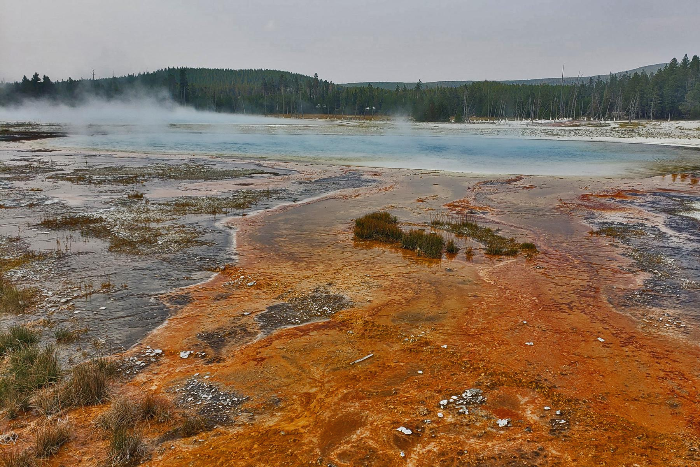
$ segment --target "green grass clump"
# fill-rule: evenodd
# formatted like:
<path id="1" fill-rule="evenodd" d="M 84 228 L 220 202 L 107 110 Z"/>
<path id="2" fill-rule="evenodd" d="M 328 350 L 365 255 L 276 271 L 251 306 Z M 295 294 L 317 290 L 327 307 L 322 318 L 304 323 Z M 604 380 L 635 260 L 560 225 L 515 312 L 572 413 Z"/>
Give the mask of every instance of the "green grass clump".
<path id="1" fill-rule="evenodd" d="M 23 313 L 33 306 L 34 302 L 36 301 L 37 291 L 34 289 L 29 288 L 21 289 L 17 287 L 8 280 L 0 276 L 0 313 L 17 314 Z"/>
<path id="2" fill-rule="evenodd" d="M 385 242 L 398 242 L 402 240 L 403 233 L 398 224 L 398 219 L 387 212 L 376 212 L 360 217 L 355 220 L 354 234 L 356 238 L 363 240 L 375 240 Z"/>
<path id="3" fill-rule="evenodd" d="M 444 244 L 444 239 L 439 235 L 435 233 L 426 233 L 421 230 L 410 230 L 409 232 L 404 234 L 401 242 L 402 248 L 411 250 L 416 252 L 419 256 L 423 256 L 431 258 L 441 258 Z"/>
<path id="4" fill-rule="evenodd" d="M 0 407 L 5 408 L 10 419 L 16 417 L 20 411 L 28 410 L 31 397 L 37 390 L 55 383 L 61 378 L 61 370 L 54 350 L 51 346 L 41 349 L 35 345 L 27 345 L 19 348 L 9 353 L 9 360 L 5 369 L 0 378 Z"/>
<path id="5" fill-rule="evenodd" d="M 459 249 L 455 244 L 454 240 L 449 240 L 446 245 L 445 249 L 447 254 L 454 255 L 458 253 Z"/>
<path id="6" fill-rule="evenodd" d="M 72 430 L 68 422 L 63 420 L 59 420 L 55 422 L 48 422 L 38 428 L 35 439 L 35 446 L 34 450 L 37 458 L 48 458 L 58 453 L 60 447 L 70 440 Z"/>
<path id="7" fill-rule="evenodd" d="M 13 351 L 25 346 L 31 346 L 39 342 L 39 333 L 24 326 L 11 326 L 6 332 L 0 333 L 0 356 L 4 355 L 8 352 Z"/>

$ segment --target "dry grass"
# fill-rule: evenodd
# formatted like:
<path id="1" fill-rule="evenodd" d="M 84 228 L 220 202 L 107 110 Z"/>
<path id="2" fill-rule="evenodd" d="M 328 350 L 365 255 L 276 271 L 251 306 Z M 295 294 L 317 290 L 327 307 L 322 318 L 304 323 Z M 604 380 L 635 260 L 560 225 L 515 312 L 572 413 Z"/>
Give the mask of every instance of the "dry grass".
<path id="1" fill-rule="evenodd" d="M 35 440 L 35 445 L 34 449 L 36 457 L 41 458 L 48 458 L 58 453 L 61 447 L 70 440 L 72 433 L 72 428 L 67 420 L 59 420 L 55 421 L 49 421 L 40 426 L 37 430 Z"/>
<path id="2" fill-rule="evenodd" d="M 35 467 L 37 464 L 33 453 L 27 449 L 21 451 L 17 450 L 3 449 L 0 453 L 0 467 Z"/>
<path id="3" fill-rule="evenodd" d="M 108 384 L 109 380 L 114 374 L 116 370 L 113 363 L 105 359 L 94 359 L 73 367 L 70 378 L 62 387 L 62 399 L 70 402 L 71 405 L 78 406 L 85 406 L 98 404 L 103 402 L 107 398 L 108 392 Z"/>
<path id="4" fill-rule="evenodd" d="M 165 422 L 171 417 L 172 407 L 170 401 L 164 398 L 149 394 L 141 398 L 129 395 L 120 397 L 113 402 L 108 410 L 95 419 L 95 424 L 104 430 L 115 431 L 122 429 L 130 429 L 135 427 L 139 422 L 151 420 L 159 422 Z"/>
<path id="5" fill-rule="evenodd" d="M 181 437 L 186 438 L 190 437 L 205 431 L 209 430 L 211 426 L 210 422 L 205 418 L 198 415 L 194 415 L 186 414 L 179 429 Z"/>
<path id="6" fill-rule="evenodd" d="M 147 446 L 142 437 L 139 433 L 122 428 L 113 432 L 110 441 L 110 445 L 108 455 L 108 465 L 116 467 L 121 467 L 137 465 L 144 459 L 148 451 Z"/>

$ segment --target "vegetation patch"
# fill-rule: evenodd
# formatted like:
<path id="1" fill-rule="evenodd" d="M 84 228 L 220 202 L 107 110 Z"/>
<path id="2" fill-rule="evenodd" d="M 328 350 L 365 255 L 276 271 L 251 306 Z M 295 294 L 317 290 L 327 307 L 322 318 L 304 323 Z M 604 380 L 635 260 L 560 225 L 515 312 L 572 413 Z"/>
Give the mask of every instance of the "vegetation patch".
<path id="1" fill-rule="evenodd" d="M 363 240 L 373 240 L 388 243 L 400 244 L 402 248 L 416 251 L 418 255 L 433 258 L 441 258 L 444 244 L 444 240 L 440 235 L 433 233 L 426 234 L 423 230 L 412 230 L 406 233 L 398 226 L 398 219 L 387 212 L 383 211 L 378 211 L 361 217 L 355 220 L 354 235 L 356 239 Z"/>
<path id="2" fill-rule="evenodd" d="M 355 220 L 354 234 L 356 239 L 365 240 L 374 240 L 389 243 L 399 243 L 402 248 L 414 251 L 420 256 L 432 258 L 441 258 L 443 251 L 452 255 L 457 253 L 459 249 L 453 240 L 446 242 L 442 236 L 438 233 L 415 229 L 405 232 L 399 227 L 397 218 L 386 212 L 375 212 L 359 218 Z M 469 237 L 483 244 L 488 255 L 505 255 L 512 256 L 522 253 L 529 256 L 537 253 L 537 247 L 532 243 L 519 243 L 513 238 L 507 238 L 499 235 L 497 231 L 490 228 L 480 226 L 466 216 L 458 218 L 450 218 L 443 216 L 432 220 L 431 226 L 451 232 L 456 235 Z M 470 247 L 466 253 L 468 259 L 473 258 L 473 251 Z"/>
<path id="3" fill-rule="evenodd" d="M 634 226 L 620 224 L 618 225 L 609 225 L 590 232 L 592 235 L 599 236 L 604 236 L 620 240 L 627 239 L 631 237 L 641 237 L 646 235 L 645 231 L 639 228 L 635 228 Z"/>
<path id="4" fill-rule="evenodd" d="M 42 425 L 37 430 L 35 440 L 35 455 L 39 458 L 48 458 L 58 453 L 61 447 L 70 440 L 72 432 L 70 424 L 65 420 L 59 420 L 55 421 L 48 421 Z"/>
<path id="5" fill-rule="evenodd" d="M 140 433 L 122 428 L 113 432 L 110 440 L 110 444 L 108 454 L 108 465 L 115 467 L 121 467 L 137 465 L 145 458 L 148 452 L 147 446 Z"/>
<path id="6" fill-rule="evenodd" d="M 38 293 L 36 289 L 32 288 L 19 288 L 7 279 L 0 275 L 0 313 L 20 314 L 25 312 L 34 305 Z"/>
<path id="7" fill-rule="evenodd" d="M 0 451 L 0 467 L 33 467 L 37 465 L 33 452 L 29 449 L 22 450 L 12 449 L 4 449 Z"/>
<path id="8" fill-rule="evenodd" d="M 58 382 L 61 377 L 61 370 L 54 350 L 51 346 L 41 349 L 35 345 L 24 345 L 8 353 L 8 359 L 0 376 L 0 407 L 6 409 L 6 413 L 10 418 L 14 418 L 22 411 L 26 411 L 29 407 L 29 403 L 33 393 L 39 389 Z"/>
<path id="9" fill-rule="evenodd" d="M 466 236 L 484 245 L 486 254 L 497 256 L 514 256 L 520 253 L 527 255 L 532 255 L 538 252 L 536 246 L 531 242 L 521 243 L 517 242 L 514 238 L 509 238 L 499 235 L 498 231 L 487 227 L 480 226 L 468 216 L 454 218 L 450 218 L 442 216 L 434 219 L 431 223 L 433 227 L 444 229 L 453 233 L 459 236 Z"/>
<path id="10" fill-rule="evenodd" d="M 354 234 L 357 239 L 366 240 L 374 240 L 384 242 L 400 242 L 403 236 L 403 232 L 398 225 L 398 219 L 387 212 L 375 212 L 361 217 L 355 220 Z"/>
<path id="11" fill-rule="evenodd" d="M 53 174 L 47 178 L 65 181 L 75 184 L 94 185 L 110 184 L 117 185 L 131 185 L 155 179 L 180 181 L 193 180 L 221 180 L 246 177 L 262 174 L 268 174 L 277 175 L 277 173 L 258 169 L 221 169 L 204 164 L 187 163 L 183 164 L 156 164 L 148 166 L 113 166 L 95 167 L 76 169 L 70 172 Z"/>
<path id="12" fill-rule="evenodd" d="M 24 347 L 32 346 L 38 343 L 39 339 L 39 333 L 24 326 L 11 326 L 6 332 L 0 333 L 0 356 L 2 356 L 9 352 L 15 351 Z"/>
<path id="13" fill-rule="evenodd" d="M 445 242 L 442 236 L 436 233 L 426 233 L 422 230 L 412 230 L 403 234 L 401 241 L 402 248 L 414 251 L 420 256 L 423 256 L 431 258 L 441 258 Z"/>

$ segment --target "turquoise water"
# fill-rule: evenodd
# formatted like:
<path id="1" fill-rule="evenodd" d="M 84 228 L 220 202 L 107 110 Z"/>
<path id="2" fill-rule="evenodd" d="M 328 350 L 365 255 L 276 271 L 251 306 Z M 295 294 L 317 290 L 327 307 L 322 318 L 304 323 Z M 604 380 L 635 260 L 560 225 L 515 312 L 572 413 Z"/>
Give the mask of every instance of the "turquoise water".
<path id="1" fill-rule="evenodd" d="M 531 139 L 518 136 L 492 136 L 454 129 L 444 125 L 425 125 L 386 123 L 357 124 L 333 122 L 255 118 L 252 122 L 232 123 L 160 124 L 114 124 L 90 125 L 71 128 L 69 137 L 50 143 L 62 147 L 88 150 L 157 153 L 209 154 L 222 156 L 265 159 L 322 162 L 379 167 L 407 168 L 490 174 L 520 174 L 574 176 L 619 176 L 646 175 L 654 172 L 659 164 L 700 167 L 700 150 L 636 144 Z"/>

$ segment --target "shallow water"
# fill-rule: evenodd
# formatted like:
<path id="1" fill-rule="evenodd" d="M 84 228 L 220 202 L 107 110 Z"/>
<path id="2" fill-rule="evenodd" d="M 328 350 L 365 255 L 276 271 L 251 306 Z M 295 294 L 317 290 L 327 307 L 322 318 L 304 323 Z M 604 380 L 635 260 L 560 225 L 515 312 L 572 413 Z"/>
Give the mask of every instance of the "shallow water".
<path id="1" fill-rule="evenodd" d="M 516 174 L 574 176 L 629 176 L 653 174 L 658 166 L 700 167 L 700 151 L 684 148 L 635 144 L 551 140 L 498 135 L 481 130 L 473 131 L 461 126 L 415 124 L 408 122 L 349 122 L 258 118 L 248 121 L 239 118 L 231 123 L 123 124 L 105 124 L 68 127 L 69 136 L 48 142 L 52 146 L 75 149 L 156 153 L 211 154 L 222 156 L 265 159 L 328 162 L 353 165 L 469 172 L 484 174 Z"/>

